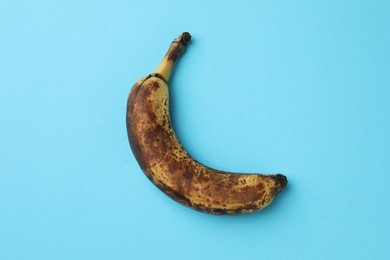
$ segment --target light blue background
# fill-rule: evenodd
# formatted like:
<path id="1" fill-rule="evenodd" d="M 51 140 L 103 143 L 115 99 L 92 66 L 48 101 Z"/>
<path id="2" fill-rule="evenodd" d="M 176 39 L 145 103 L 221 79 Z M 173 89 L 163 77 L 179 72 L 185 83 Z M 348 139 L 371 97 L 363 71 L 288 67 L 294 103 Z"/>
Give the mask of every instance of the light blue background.
<path id="1" fill-rule="evenodd" d="M 390 220 L 390 137 L 390 1 L 344 1 L 208 1 L 15 1 L 1 0 L 0 9 L 0 259 L 369 259 L 389 259 Z M 230 171 L 274 173 L 281 172 L 288 176 L 289 184 L 269 208 L 254 214 L 234 217 L 206 215 L 181 206 L 164 195 L 148 181 L 139 168 L 129 148 L 125 125 L 125 110 L 128 91 L 134 82 L 154 69 L 165 53 L 171 41 L 182 31 L 190 31 L 194 39 L 176 68 L 171 83 L 171 104 L 174 127 L 185 148 L 200 161 L 212 167 Z"/>

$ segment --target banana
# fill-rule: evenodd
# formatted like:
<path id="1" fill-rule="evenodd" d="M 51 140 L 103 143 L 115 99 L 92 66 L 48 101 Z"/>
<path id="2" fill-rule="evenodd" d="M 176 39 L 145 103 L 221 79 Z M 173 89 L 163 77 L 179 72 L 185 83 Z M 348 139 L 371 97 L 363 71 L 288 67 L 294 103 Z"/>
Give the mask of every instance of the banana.
<path id="1" fill-rule="evenodd" d="M 266 175 L 262 174 L 248 174 L 225 172 L 208 167 L 197 161 L 182 147 L 171 125 L 169 106 L 169 93 L 168 82 L 173 66 L 186 47 L 191 38 L 190 33 L 184 32 L 173 41 L 168 51 L 153 73 L 140 79 L 132 88 L 129 94 L 127 104 L 127 114 L 126 119 L 129 143 L 136 159 L 145 175 L 162 191 L 170 197 L 180 203 L 191 208 L 202 212 L 221 215 L 222 214 L 233 215 L 252 212 L 262 209 L 271 203 L 273 199 L 287 184 L 287 178 L 281 174 Z"/>

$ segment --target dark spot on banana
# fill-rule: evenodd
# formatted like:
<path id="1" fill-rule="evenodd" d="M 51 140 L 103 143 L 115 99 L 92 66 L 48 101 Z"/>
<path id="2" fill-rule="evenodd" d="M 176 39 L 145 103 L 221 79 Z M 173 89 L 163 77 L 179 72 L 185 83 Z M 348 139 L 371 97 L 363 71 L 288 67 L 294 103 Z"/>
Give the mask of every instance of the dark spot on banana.
<path id="1" fill-rule="evenodd" d="M 157 83 L 159 82 L 155 82 L 155 81 L 151 83 L 150 89 L 151 91 L 155 91 L 161 86 Z"/>
<path id="2" fill-rule="evenodd" d="M 186 179 L 192 179 L 193 178 L 193 174 L 192 174 L 188 172 L 184 172 L 183 175 Z"/>

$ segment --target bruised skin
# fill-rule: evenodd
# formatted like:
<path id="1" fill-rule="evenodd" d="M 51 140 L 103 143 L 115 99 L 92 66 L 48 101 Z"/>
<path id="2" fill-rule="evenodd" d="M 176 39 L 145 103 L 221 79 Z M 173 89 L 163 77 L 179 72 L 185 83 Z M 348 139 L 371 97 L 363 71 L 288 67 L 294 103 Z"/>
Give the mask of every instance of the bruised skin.
<path id="1" fill-rule="evenodd" d="M 180 144 L 171 125 L 169 113 L 169 96 L 167 83 L 159 77 L 150 75 L 135 83 L 129 95 L 127 107 L 127 126 L 130 145 L 135 156 L 141 168 L 147 177 L 161 190 L 173 199 L 191 208 L 204 212 L 214 214 L 238 214 L 252 212 L 266 207 L 272 200 L 287 184 L 287 178 L 280 174 L 271 175 L 230 173 L 213 169 L 198 162 L 187 153 Z"/>
<path id="2" fill-rule="evenodd" d="M 184 51 L 191 38 L 190 34 L 185 32 L 179 35 L 172 43 L 167 53 L 153 73 L 139 80 L 133 87 L 129 94 L 127 106 L 127 126 L 129 142 L 136 159 L 146 176 L 161 190 L 173 199 L 188 207 L 204 212 L 214 214 L 228 214 L 232 215 L 252 212 L 266 207 L 272 200 L 287 184 L 286 176 L 279 174 L 272 175 L 231 173 L 213 169 L 198 162 L 187 153 L 180 144 L 171 125 L 169 113 L 169 105 L 168 80 L 173 67 L 176 61 Z"/>

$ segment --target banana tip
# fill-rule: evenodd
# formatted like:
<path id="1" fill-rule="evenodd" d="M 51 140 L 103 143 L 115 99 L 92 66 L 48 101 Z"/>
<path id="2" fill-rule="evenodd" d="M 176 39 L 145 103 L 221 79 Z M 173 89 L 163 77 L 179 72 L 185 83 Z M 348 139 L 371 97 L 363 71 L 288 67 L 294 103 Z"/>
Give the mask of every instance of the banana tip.
<path id="1" fill-rule="evenodd" d="M 274 179 L 276 183 L 276 193 L 278 193 L 284 189 L 287 185 L 288 181 L 286 176 L 281 174 L 276 174 L 275 176 L 274 174 Z"/>
<path id="2" fill-rule="evenodd" d="M 178 36 L 180 42 L 185 45 L 191 40 L 191 34 L 188 32 L 183 32 L 180 36 L 179 34 L 179 38 Z"/>

